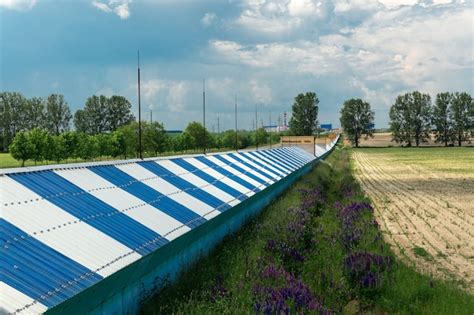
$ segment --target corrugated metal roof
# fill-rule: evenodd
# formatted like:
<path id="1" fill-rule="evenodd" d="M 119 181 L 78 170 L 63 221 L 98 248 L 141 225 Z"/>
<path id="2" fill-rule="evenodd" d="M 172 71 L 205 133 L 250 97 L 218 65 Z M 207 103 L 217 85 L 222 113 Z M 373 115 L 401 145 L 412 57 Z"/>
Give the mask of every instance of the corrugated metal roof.
<path id="1" fill-rule="evenodd" d="M 62 165 L 17 171 L 9 170 L 0 175 L 1 199 L 0 224 L 0 313 L 42 312 L 66 300 L 176 238 L 222 213 L 285 177 L 314 159 L 312 155 L 296 147 L 265 150 L 163 158 L 77 165 Z M 319 147 L 317 151 L 319 156 L 333 145 L 334 141 L 327 148 Z"/>

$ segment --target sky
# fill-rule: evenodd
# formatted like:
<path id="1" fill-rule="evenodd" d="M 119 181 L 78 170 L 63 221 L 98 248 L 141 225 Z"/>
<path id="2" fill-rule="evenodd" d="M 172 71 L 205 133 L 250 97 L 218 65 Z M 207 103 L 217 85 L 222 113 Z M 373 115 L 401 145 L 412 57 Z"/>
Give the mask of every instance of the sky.
<path id="1" fill-rule="evenodd" d="M 0 91 L 18 91 L 27 97 L 46 96 L 52 93 L 63 93 L 73 112 L 83 107 L 87 98 L 92 95 L 125 95 L 133 105 L 133 111 L 137 116 L 137 51 L 140 50 L 142 111 L 144 119 L 149 119 L 152 110 L 154 120 L 162 121 L 167 129 L 182 129 L 191 121 L 202 121 L 202 82 L 206 79 L 206 126 L 217 131 L 217 120 L 219 116 L 221 130 L 233 128 L 234 100 L 237 96 L 239 128 L 252 128 L 256 107 L 258 112 L 258 124 L 275 124 L 285 111 L 290 114 L 294 97 L 299 93 L 312 91 L 317 93 L 319 100 L 319 122 L 339 126 L 339 111 L 344 101 L 351 98 L 361 98 L 370 103 L 375 113 L 376 128 L 388 127 L 388 112 L 397 95 L 416 90 L 436 96 L 441 91 L 474 91 L 474 1 L 428 0 L 241 0 L 146 0 L 0 0 Z"/>

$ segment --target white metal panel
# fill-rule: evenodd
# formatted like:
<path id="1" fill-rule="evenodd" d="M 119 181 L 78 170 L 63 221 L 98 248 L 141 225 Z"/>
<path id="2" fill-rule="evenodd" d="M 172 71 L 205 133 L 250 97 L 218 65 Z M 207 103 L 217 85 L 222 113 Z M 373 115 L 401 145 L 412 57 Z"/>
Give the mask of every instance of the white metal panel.
<path id="1" fill-rule="evenodd" d="M 244 161 L 245 162 L 257 169 L 258 169 L 266 174 L 272 178 L 277 181 L 281 179 L 283 177 L 281 176 L 275 175 L 275 174 L 262 167 L 258 165 L 252 160 L 246 156 L 245 156 L 242 154 L 238 154 L 238 157 Z M 261 164 L 267 167 L 272 170 L 275 168 L 271 167 L 268 167 L 263 161 L 259 164 Z M 281 172 L 277 172 L 277 174 L 281 174 Z"/>
<path id="2" fill-rule="evenodd" d="M 159 160 L 154 162 L 164 167 L 169 171 L 179 177 L 200 188 L 210 194 L 223 201 L 231 206 L 237 205 L 240 201 L 224 191 L 202 179 L 198 176 L 188 171 L 175 163 L 171 160 Z"/>
<path id="3" fill-rule="evenodd" d="M 73 170 L 59 170 L 53 171 L 82 189 L 86 190 L 93 196 L 106 203 L 145 226 L 170 240 L 172 240 L 190 230 L 187 226 L 170 216 L 124 190 L 114 185 L 110 182 L 88 169 L 77 169 Z"/>
<path id="4" fill-rule="evenodd" d="M 274 153 L 281 158 L 299 166 L 301 166 L 307 162 L 307 157 L 303 157 L 299 148 L 286 148 L 284 147 Z"/>
<path id="5" fill-rule="evenodd" d="M 279 162 L 279 163 L 272 162 L 269 158 L 259 152 L 254 152 L 258 157 L 264 160 L 270 162 L 268 163 L 273 163 L 281 168 L 286 169 L 288 173 L 290 173 L 297 168 L 292 167 L 293 166 L 280 161 L 278 159 L 272 158 Z M 282 166 L 280 165 L 284 165 L 284 167 Z"/>
<path id="6" fill-rule="evenodd" d="M 281 176 L 282 178 L 287 176 L 287 173 L 282 172 L 282 171 L 277 168 L 274 167 L 274 163 L 271 161 L 265 160 L 259 157 L 257 157 L 248 153 L 249 152 L 241 152 L 241 156 L 250 160 L 256 160 L 261 164 L 265 165 L 266 166 Z"/>
<path id="7" fill-rule="evenodd" d="M 263 180 L 267 183 L 272 185 L 275 181 L 273 180 L 273 176 L 269 175 L 265 176 L 251 168 L 238 161 L 230 156 L 226 154 L 223 154 L 222 157 L 231 163 L 243 169 L 247 172 Z M 258 170 L 262 169 L 259 167 L 257 167 Z"/>
<path id="8" fill-rule="evenodd" d="M 209 205 L 190 195 L 143 167 L 138 164 L 134 163 L 130 164 L 117 165 L 116 167 L 157 191 L 165 195 L 203 217 L 210 219 L 218 215 L 220 212 Z"/>
<path id="9" fill-rule="evenodd" d="M 263 184 L 261 184 L 248 176 L 238 171 L 231 167 L 232 165 L 227 164 L 212 156 L 206 156 L 207 159 L 233 174 L 237 176 L 254 186 L 258 188 L 263 189 Z"/>
<path id="10" fill-rule="evenodd" d="M 3 218 L 45 244 L 75 261 L 105 277 L 138 259 L 142 256 L 105 234 L 87 224 L 51 203 L 11 178 L 4 176 L 0 176 L 0 185 L 5 191 L 5 202 L 10 204 L 4 208 Z M 122 256 L 122 258 L 106 267 L 107 264 Z M 23 203 L 26 199 L 29 203 Z"/>
<path id="11" fill-rule="evenodd" d="M 198 168 L 210 176 L 211 176 L 216 179 L 218 179 L 227 185 L 246 195 L 250 197 L 256 193 L 251 190 L 250 190 L 242 185 L 227 177 L 221 174 L 212 168 L 208 166 L 194 158 L 187 158 L 185 160 L 195 167 Z"/>
<path id="12" fill-rule="evenodd" d="M 3 314 L 3 312 L 9 314 L 17 312 L 19 307 L 24 307 L 30 305 L 22 311 L 25 314 L 37 314 L 44 313 L 47 309 L 47 307 L 39 302 L 29 297 L 16 289 L 11 287 L 5 283 L 0 281 L 0 313 Z"/>
<path id="13" fill-rule="evenodd" d="M 325 153 L 327 152 L 324 146 L 319 145 L 315 145 L 316 149 L 316 156 L 320 157 L 321 156 Z"/>

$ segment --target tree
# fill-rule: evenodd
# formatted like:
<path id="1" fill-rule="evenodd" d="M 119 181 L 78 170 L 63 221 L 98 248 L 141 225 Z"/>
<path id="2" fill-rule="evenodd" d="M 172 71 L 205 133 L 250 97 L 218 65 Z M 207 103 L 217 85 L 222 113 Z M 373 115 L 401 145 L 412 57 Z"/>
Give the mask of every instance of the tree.
<path id="1" fill-rule="evenodd" d="M 26 100 L 20 93 L 12 92 L 4 92 L 0 94 L 0 131 L 2 134 L 3 141 L 2 142 L 2 151 L 6 151 L 15 136 L 17 132 L 21 131 L 23 126 L 23 112 Z"/>
<path id="2" fill-rule="evenodd" d="M 108 101 L 107 97 L 103 96 L 104 95 L 98 96 L 93 95 L 86 100 L 85 106 L 83 110 L 79 110 L 75 113 L 74 122 L 77 131 L 86 133 L 92 135 L 99 134 L 109 130 L 107 121 L 108 113 L 107 105 Z"/>
<path id="3" fill-rule="evenodd" d="M 122 132 L 123 131 L 119 129 L 115 131 L 112 134 L 111 140 L 113 145 L 113 149 L 111 153 L 111 155 L 115 157 L 119 156 L 123 156 L 125 160 L 127 157 L 127 142 L 125 138 L 125 134 Z"/>
<path id="4" fill-rule="evenodd" d="M 163 124 L 156 122 L 144 125 L 143 136 L 143 140 L 145 149 L 150 152 L 153 152 L 155 156 L 159 153 L 164 152 L 166 148 L 167 144 L 167 138 L 168 136 L 164 128 Z"/>
<path id="5" fill-rule="evenodd" d="M 104 134 L 95 135 L 98 145 L 98 156 L 102 157 L 105 156 L 113 156 L 115 143 L 114 143 L 112 134 L 108 134 L 104 133 Z"/>
<path id="6" fill-rule="evenodd" d="M 262 145 L 267 143 L 268 142 L 268 138 L 269 136 L 267 132 L 264 128 L 259 128 L 253 134 L 254 141 L 253 141 L 255 145 Z"/>
<path id="7" fill-rule="evenodd" d="M 119 127 L 126 125 L 136 120 L 131 112 L 131 103 L 124 97 L 115 95 L 109 98 L 103 95 L 97 96 L 93 95 L 87 99 L 84 109 L 76 111 L 74 118 L 74 124 L 77 130 L 92 135 L 99 134 L 105 132 L 113 132 Z"/>
<path id="8" fill-rule="evenodd" d="M 78 157 L 82 159 L 87 160 L 93 159 L 99 155 L 99 145 L 96 137 L 82 133 L 80 133 L 78 139 L 79 139 L 78 146 Z"/>
<path id="9" fill-rule="evenodd" d="M 451 114 L 452 94 L 448 92 L 437 94 L 435 105 L 433 108 L 433 112 L 432 123 L 435 128 L 435 132 L 436 142 L 443 143 L 447 146 L 449 141 L 450 143 L 453 139 L 453 134 L 452 123 L 450 118 Z"/>
<path id="10" fill-rule="evenodd" d="M 48 135 L 47 142 L 48 140 L 46 158 L 48 160 L 53 160 L 57 162 L 58 163 L 62 160 L 68 159 L 67 158 L 69 154 L 69 153 L 66 149 L 66 139 L 63 134 L 59 135 L 60 136 L 52 135 L 54 136 Z"/>
<path id="11" fill-rule="evenodd" d="M 469 134 L 472 134 L 474 127 L 474 103 L 472 97 L 468 93 L 464 92 L 460 93 L 456 91 L 453 96 L 450 116 L 452 120 L 455 139 L 458 143 L 459 146 L 461 146 L 463 141 L 467 140 Z"/>
<path id="12" fill-rule="evenodd" d="M 107 115 L 108 131 L 115 131 L 119 127 L 130 123 L 136 120 L 131 111 L 131 104 L 125 97 L 121 96 L 114 95 L 108 99 L 107 104 Z"/>
<path id="13" fill-rule="evenodd" d="M 37 97 L 33 97 L 33 98 L 26 100 L 23 109 L 23 130 L 27 131 L 36 128 L 46 128 L 45 109 L 45 101 L 41 98 Z"/>
<path id="14" fill-rule="evenodd" d="M 138 153 L 139 149 L 138 144 L 138 122 L 135 121 L 131 123 L 120 127 L 116 130 L 120 132 L 120 141 L 122 141 L 121 145 L 123 150 L 122 152 L 125 152 L 124 157 L 130 156 L 134 156 L 138 157 Z"/>
<path id="15" fill-rule="evenodd" d="M 373 124 L 374 118 L 374 113 L 371 109 L 370 104 L 360 99 L 351 99 L 344 102 L 343 108 L 341 110 L 341 117 L 340 119 L 341 125 L 348 137 L 350 141 L 358 147 L 362 136 L 365 135 L 365 139 L 366 138 L 373 135 L 372 129 L 370 125 Z"/>
<path id="16" fill-rule="evenodd" d="M 58 135 L 63 132 L 69 130 L 70 121 L 72 117 L 68 104 L 65 100 L 63 95 L 53 94 L 48 97 L 46 107 L 46 126 L 48 131 L 52 134 Z"/>
<path id="17" fill-rule="evenodd" d="M 210 140 L 210 136 L 207 130 L 199 123 L 194 121 L 190 123 L 189 123 L 184 132 L 185 134 L 189 135 L 191 141 L 190 146 L 190 148 L 197 149 L 203 149 L 209 147 Z"/>
<path id="18" fill-rule="evenodd" d="M 35 128 L 27 133 L 29 140 L 32 145 L 32 154 L 31 159 L 33 159 L 36 166 L 37 161 L 41 161 L 45 159 L 47 155 L 48 137 L 48 133 L 46 130 Z"/>
<path id="19" fill-rule="evenodd" d="M 395 102 L 390 109 L 390 128 L 392 133 L 393 141 L 404 143 L 406 142 L 408 146 L 411 146 L 413 141 L 414 141 L 417 147 L 428 138 L 431 127 L 431 100 L 429 95 L 416 91 L 398 96 Z"/>
<path id="20" fill-rule="evenodd" d="M 318 108 L 319 100 L 315 92 L 308 92 L 305 94 L 300 94 L 295 97 L 294 103 L 292 107 L 292 116 L 289 123 L 291 133 L 295 135 L 312 135 L 316 130 L 317 126 Z"/>
<path id="21" fill-rule="evenodd" d="M 66 161 L 69 158 L 77 158 L 78 156 L 78 152 L 79 136 L 78 132 L 70 131 L 68 131 L 60 135 L 63 139 L 64 143 L 65 157 Z"/>
<path id="22" fill-rule="evenodd" d="M 15 136 L 9 148 L 10 153 L 14 159 L 22 161 L 21 167 L 24 167 L 25 161 L 32 158 L 33 146 L 29 140 L 29 139 L 25 132 L 18 132 Z"/>

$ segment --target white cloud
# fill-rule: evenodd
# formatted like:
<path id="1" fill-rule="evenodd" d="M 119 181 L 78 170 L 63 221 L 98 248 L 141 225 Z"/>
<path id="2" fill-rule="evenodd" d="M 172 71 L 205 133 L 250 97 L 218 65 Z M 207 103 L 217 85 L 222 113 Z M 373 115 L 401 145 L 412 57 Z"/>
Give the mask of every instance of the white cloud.
<path id="1" fill-rule="evenodd" d="M 37 2 L 37 0 L 0 0 L 0 7 L 4 7 L 9 9 L 21 11 L 25 11 L 31 9 Z"/>
<path id="2" fill-rule="evenodd" d="M 318 82 L 333 80 L 332 85 L 333 93 L 348 93 L 347 97 L 355 96 L 364 98 L 373 104 L 375 110 L 386 111 L 397 94 L 416 89 L 434 95 L 442 91 L 464 90 L 472 91 L 474 84 L 472 73 L 474 66 L 472 55 L 472 19 L 474 8 L 467 4 L 460 3 L 448 4 L 443 0 L 433 1 L 426 0 L 418 6 L 411 2 L 387 2 L 383 5 L 374 1 L 369 15 L 361 23 L 342 28 L 335 26 L 324 35 L 305 34 L 295 39 L 290 36 L 283 38 L 262 37 L 261 42 L 250 43 L 228 40 L 211 40 L 209 45 L 217 59 L 226 64 L 247 67 L 249 73 L 263 73 L 274 82 L 276 75 L 285 78 L 283 84 L 291 84 L 303 80 Z M 285 5 L 267 10 L 275 13 L 277 17 L 276 21 L 269 17 L 265 23 L 289 23 L 297 15 L 300 23 L 304 23 L 302 14 L 307 10 L 317 10 L 313 2 L 300 2 L 289 14 L 290 1 Z M 365 10 L 362 1 L 341 1 L 335 3 L 332 19 L 337 19 L 339 13 L 357 10 Z M 252 4 L 260 9 L 252 10 L 252 14 L 260 14 L 267 1 L 261 0 Z M 279 16 L 282 9 L 287 8 L 285 20 Z M 244 11 L 237 21 L 242 23 L 242 16 L 250 16 Z M 278 100 L 279 95 L 270 94 L 272 100 Z M 248 89 L 255 93 L 251 84 Z"/>
<path id="3" fill-rule="evenodd" d="M 215 13 L 209 12 L 205 14 L 201 20 L 201 24 L 206 27 L 208 27 L 212 25 L 216 21 L 217 17 Z"/>
<path id="4" fill-rule="evenodd" d="M 102 11 L 108 13 L 114 13 L 122 19 L 128 19 L 130 16 L 130 11 L 129 4 L 134 0 L 109 0 L 108 3 L 103 2 L 100 0 L 98 1 L 92 1 L 92 5 Z"/>
<path id="5" fill-rule="evenodd" d="M 154 79 L 150 79 L 152 80 L 144 81 L 141 85 L 141 89 L 144 100 L 150 109 L 165 108 L 170 112 L 183 112 L 188 103 L 187 101 L 190 82 L 184 81 Z M 134 84 L 130 89 L 137 89 Z"/>

